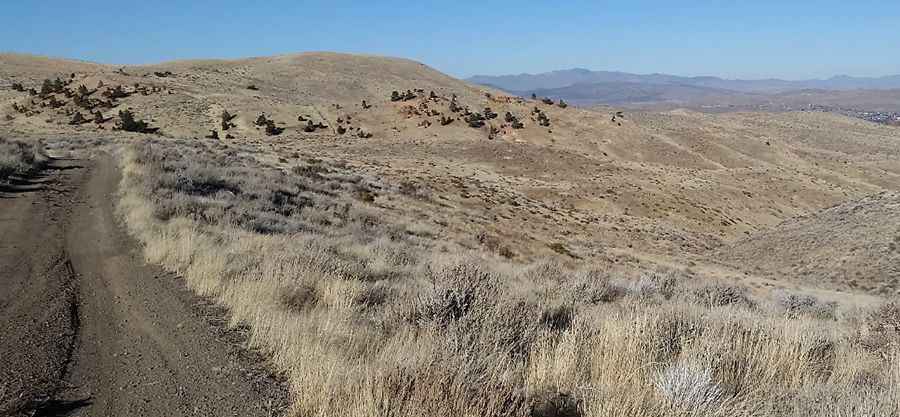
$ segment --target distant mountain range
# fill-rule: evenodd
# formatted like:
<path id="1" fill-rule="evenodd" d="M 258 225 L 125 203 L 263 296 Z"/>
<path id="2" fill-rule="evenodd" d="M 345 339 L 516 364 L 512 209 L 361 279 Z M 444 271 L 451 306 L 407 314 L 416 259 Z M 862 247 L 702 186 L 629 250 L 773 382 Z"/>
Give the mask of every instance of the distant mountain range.
<path id="1" fill-rule="evenodd" d="M 824 100 L 833 105 L 840 105 L 844 97 L 852 97 L 854 104 L 860 104 L 879 109 L 900 109 L 900 75 L 880 77 L 853 77 L 844 75 L 823 79 L 793 81 L 776 79 L 746 80 L 733 80 L 710 76 L 687 77 L 664 74 L 635 74 L 622 72 L 596 71 L 577 68 L 537 74 L 529 74 L 490 76 L 476 76 L 468 78 L 469 82 L 492 87 L 522 96 L 534 95 L 561 99 L 582 105 L 600 104 L 638 106 L 754 107 L 766 106 L 787 108 L 803 104 L 826 104 L 815 102 L 806 103 L 810 97 Z M 860 97 L 877 96 L 871 103 L 860 102 Z M 892 90 L 875 92 L 870 90 Z"/>
<path id="2" fill-rule="evenodd" d="M 466 80 L 473 83 L 490 86 L 507 91 L 527 91 L 568 87 L 578 84 L 619 83 L 662 85 L 674 85 L 710 88 L 752 93 L 777 93 L 795 90 L 813 89 L 830 90 L 878 89 L 900 89 L 900 75 L 887 76 L 874 78 L 868 77 L 854 77 L 843 75 L 822 79 L 793 81 L 776 79 L 746 80 L 733 80 L 710 76 L 685 77 L 663 74 L 635 74 L 622 72 L 596 71 L 577 68 L 536 74 L 529 74 L 490 76 L 474 76 Z"/>

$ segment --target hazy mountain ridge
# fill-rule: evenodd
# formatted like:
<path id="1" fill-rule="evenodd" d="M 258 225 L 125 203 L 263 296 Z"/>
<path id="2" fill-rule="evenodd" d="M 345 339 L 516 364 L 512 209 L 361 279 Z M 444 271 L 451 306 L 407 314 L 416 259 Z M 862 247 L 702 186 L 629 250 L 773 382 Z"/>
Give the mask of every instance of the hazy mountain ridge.
<path id="1" fill-rule="evenodd" d="M 900 75 L 871 78 L 841 75 L 826 79 L 794 81 L 774 79 L 748 80 L 732 80 L 709 76 L 685 77 L 663 74 L 638 74 L 580 69 L 571 69 L 544 73 L 497 76 L 477 76 L 469 78 L 469 82 L 502 90 L 524 97 L 533 95 L 563 100 L 580 105 L 609 105 L 644 108 L 667 109 L 680 107 L 714 111 L 749 110 L 763 110 L 772 111 L 825 109 L 868 112 L 886 112 L 884 118 L 896 119 L 896 113 L 900 113 Z"/>
<path id="2" fill-rule="evenodd" d="M 840 75 L 825 79 L 797 80 L 765 79 L 748 80 L 736 79 L 728 79 L 712 76 L 700 76 L 688 77 L 665 74 L 637 74 L 613 71 L 594 71 L 580 68 L 542 73 L 492 76 L 478 75 L 468 78 L 467 81 L 483 85 L 489 85 L 509 91 L 527 91 L 568 87 L 578 84 L 609 83 L 614 82 L 671 85 L 683 85 L 745 92 L 764 93 L 774 93 L 807 89 L 845 90 L 862 89 L 900 89 L 900 75 L 892 75 L 880 77 L 856 77 Z"/>

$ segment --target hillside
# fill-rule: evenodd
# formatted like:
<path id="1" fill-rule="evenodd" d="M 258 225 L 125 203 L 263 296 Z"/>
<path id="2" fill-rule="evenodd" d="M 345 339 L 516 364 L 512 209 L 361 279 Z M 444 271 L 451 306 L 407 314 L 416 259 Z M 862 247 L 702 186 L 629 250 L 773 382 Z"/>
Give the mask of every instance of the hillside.
<path id="1" fill-rule="evenodd" d="M 288 416 L 635 416 L 791 417 L 814 414 L 823 402 L 833 417 L 866 410 L 873 415 L 896 415 L 900 307 L 881 298 L 895 287 L 897 200 L 900 182 L 900 128 L 822 112 L 753 112 L 637 111 L 608 106 L 585 108 L 557 100 L 523 98 L 456 80 L 415 61 L 325 52 L 234 60 L 185 61 L 124 67 L 20 56 L 0 56 L 0 134 L 22 162 L 45 149 L 50 161 L 9 171 L 0 198 L 11 218 L 2 225 L 17 244 L 6 245 L 0 275 L 17 287 L 7 325 L 44 338 L 3 339 L 0 369 L 45 384 L 0 391 L 0 404 L 28 416 L 63 401 L 78 413 L 168 415 L 174 410 L 252 409 L 266 416 L 281 408 L 280 380 L 290 389 Z M 249 361 L 232 360 L 246 354 L 206 325 L 234 327 L 237 346 L 253 351 Z M 46 308 L 55 304 L 53 317 L 61 326 L 44 326 Z M 59 291 L 44 291 L 40 279 L 60 285 Z M 277 379 L 254 363 L 257 358 L 277 372 Z M 184 384 L 199 375 L 210 384 Z"/>
<path id="2" fill-rule="evenodd" d="M 895 295 L 900 289 L 900 195 L 893 193 L 881 193 L 844 203 L 806 216 L 790 219 L 771 229 L 735 243 L 719 251 L 717 257 L 747 270 L 784 280 L 788 279 L 814 286 L 823 286 L 846 290 L 862 290 L 887 296 Z"/>
<path id="3" fill-rule="evenodd" d="M 396 211 L 398 217 L 418 218 L 439 226 L 454 241 L 525 260 L 560 253 L 626 269 L 656 263 L 681 265 L 701 261 L 705 251 L 801 215 L 871 193 L 900 188 L 898 129 L 822 113 L 744 113 L 713 115 L 689 112 L 627 112 L 614 118 L 615 108 L 589 110 L 508 96 L 493 90 L 476 87 L 409 60 L 327 53 L 306 54 L 226 61 L 182 61 L 142 67 L 120 67 L 16 56 L 2 58 L 0 85 L 16 82 L 40 90 L 42 77 L 71 79 L 70 90 L 84 84 L 92 94 L 88 100 L 115 101 L 98 107 L 104 122 L 69 125 L 76 111 L 91 115 L 60 92 L 40 98 L 5 88 L 0 91 L 0 130 L 21 135 L 106 135 L 114 129 L 121 109 L 129 108 L 164 137 L 203 139 L 214 130 L 222 143 L 255 148 L 255 158 L 288 170 L 300 155 L 346 162 L 357 170 L 415 188 L 433 197 L 409 202 L 375 201 Z M 484 115 L 487 106 L 498 116 L 470 128 L 465 113 Z M 126 97 L 110 100 L 101 93 L 121 84 Z M 256 121 L 262 113 L 279 133 L 271 137 Z M 392 102 L 391 92 L 408 92 L 414 97 Z M 522 125 L 516 129 L 504 118 L 507 112 Z M 222 111 L 234 116 L 223 130 Z"/>

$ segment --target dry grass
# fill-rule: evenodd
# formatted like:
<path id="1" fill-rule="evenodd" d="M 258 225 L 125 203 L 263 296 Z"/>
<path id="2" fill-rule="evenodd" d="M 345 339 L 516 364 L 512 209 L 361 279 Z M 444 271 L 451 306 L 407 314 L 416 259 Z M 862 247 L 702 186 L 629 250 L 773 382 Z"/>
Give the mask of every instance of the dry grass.
<path id="1" fill-rule="evenodd" d="M 896 415 L 900 410 L 896 306 L 870 313 L 846 311 L 797 295 L 786 295 L 777 302 L 754 300 L 741 288 L 699 285 L 673 272 L 649 272 L 632 280 L 551 262 L 522 266 L 469 253 L 441 253 L 432 233 L 412 225 L 392 224 L 370 199 L 356 199 L 360 193 L 377 193 L 400 188 L 315 161 L 285 172 L 264 167 L 253 160 L 214 146 L 154 143 L 129 149 L 124 155 L 121 209 L 131 230 L 144 244 L 147 259 L 182 274 L 193 289 L 230 307 L 234 323 L 250 325 L 252 345 L 268 352 L 293 386 L 295 416 L 805 416 L 857 416 Z"/>
<path id="2" fill-rule="evenodd" d="M 6 182 L 13 176 L 23 176 L 30 175 L 41 169 L 48 159 L 47 155 L 44 153 L 42 144 L 38 142 L 12 140 L 0 137 L 0 182 Z"/>

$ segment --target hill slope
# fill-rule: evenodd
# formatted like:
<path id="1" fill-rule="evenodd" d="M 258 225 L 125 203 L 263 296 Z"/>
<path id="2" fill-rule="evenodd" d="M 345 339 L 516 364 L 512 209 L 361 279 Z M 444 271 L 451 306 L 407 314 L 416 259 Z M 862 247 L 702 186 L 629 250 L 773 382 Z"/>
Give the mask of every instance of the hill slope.
<path id="1" fill-rule="evenodd" d="M 586 109 L 515 97 L 448 77 L 424 65 L 403 59 L 327 53 L 304 54 L 225 61 L 181 61 L 148 66 L 121 67 L 4 55 L 0 69 L 0 85 L 40 89 L 44 78 L 62 78 L 63 91 L 44 95 L 0 88 L 0 133 L 29 136 L 107 136 L 116 127 L 120 110 L 130 109 L 164 137 L 201 140 L 213 130 L 222 146 L 245 149 L 256 159 L 288 172 L 305 158 L 332 160 L 430 197 L 402 202 L 386 198 L 373 201 L 405 218 L 428 222 L 441 230 L 449 240 L 525 260 L 554 255 L 585 259 L 623 269 L 658 264 L 681 266 L 705 261 L 708 251 L 798 216 L 872 193 L 900 189 L 900 142 L 897 129 L 835 115 L 816 113 L 740 113 L 713 115 L 686 111 L 617 113 L 621 108 Z M 92 117 L 71 95 L 84 84 L 104 119 L 71 125 L 76 112 Z M 120 86 L 124 96 L 110 100 L 103 94 Z M 272 121 L 272 130 L 256 123 L 261 114 Z M 222 111 L 235 116 L 224 130 Z M 393 90 L 407 97 L 392 101 Z M 468 122 L 476 113 L 486 120 Z"/>
<path id="2" fill-rule="evenodd" d="M 739 241 L 720 252 L 722 258 L 745 268 L 783 279 L 792 279 L 815 285 L 826 285 L 839 289 L 865 290 L 885 295 L 892 295 L 900 290 L 900 193 L 880 193 L 835 206 L 807 216 L 791 219 L 771 229 L 747 239 Z"/>

